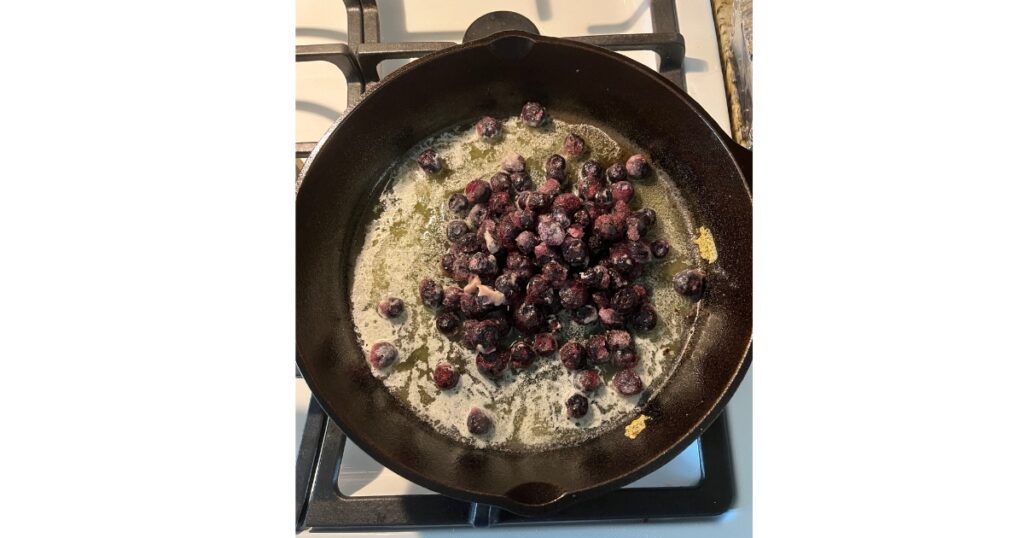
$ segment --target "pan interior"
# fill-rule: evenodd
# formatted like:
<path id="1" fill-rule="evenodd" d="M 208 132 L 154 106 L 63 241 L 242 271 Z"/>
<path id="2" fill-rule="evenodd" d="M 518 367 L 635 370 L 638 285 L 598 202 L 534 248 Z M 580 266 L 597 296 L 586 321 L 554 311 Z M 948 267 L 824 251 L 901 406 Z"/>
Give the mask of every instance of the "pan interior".
<path id="1" fill-rule="evenodd" d="M 446 130 L 414 146 L 380 178 L 381 201 L 363 214 L 359 230 L 367 230 L 350 276 L 352 314 L 364 351 L 377 341 L 391 341 L 399 350 L 399 360 L 394 366 L 373 373 L 387 386 L 393 396 L 433 428 L 460 442 L 511 451 L 537 451 L 584 442 L 635 417 L 637 409 L 658 391 L 678 363 L 698 312 L 697 303 L 679 297 L 671 288 L 671 277 L 681 270 L 702 265 L 694 243 L 694 221 L 685 199 L 663 168 L 657 166 L 649 178 L 633 181 L 636 192 L 631 208 L 650 207 L 659 217 L 645 239 L 666 239 L 672 247 L 668 256 L 649 265 L 640 283 L 651 292 L 650 299 L 660 316 L 655 330 L 645 333 L 633 332 L 640 363 L 636 369 L 647 389 L 640 394 L 628 397 L 618 395 L 609 385 L 616 369 L 609 364 L 598 367 L 604 383 L 589 396 L 590 410 L 581 420 L 565 417 L 564 401 L 575 393 L 570 372 L 563 367 L 555 354 L 539 358 L 530 369 L 514 374 L 510 368 L 499 380 L 488 380 L 474 366 L 475 353 L 439 333 L 433 324 L 436 313 L 419 302 L 416 284 L 423 278 L 433 278 L 444 286 L 458 285 L 440 270 L 440 259 L 449 244 L 444 235 L 446 221 L 459 218 L 446 209 L 446 199 L 478 176 L 486 179 L 500 168 L 502 157 L 513 152 L 525 156 L 536 185 L 543 181 L 543 161 L 553 153 L 559 153 L 566 134 L 574 132 L 586 140 L 589 152 L 578 159 L 569 159 L 565 193 L 574 189 L 583 160 L 594 159 L 606 167 L 642 150 L 621 137 L 588 123 L 567 122 L 557 119 L 538 129 L 528 128 L 514 116 L 504 119 L 504 136 L 497 142 L 480 141 L 469 124 Z M 446 392 L 435 389 L 430 376 L 434 366 L 444 359 L 462 372 L 459 386 Z M 558 335 L 559 346 L 572 338 L 582 342 L 590 334 L 605 332 L 596 324 L 586 326 L 573 323 L 564 310 L 558 319 L 563 329 Z M 471 406 L 486 410 L 494 419 L 495 429 L 485 438 L 469 434 L 465 420 Z M 447 164 L 444 172 L 433 177 L 424 174 L 413 159 L 427 146 L 436 149 Z M 400 297 L 406 302 L 405 312 L 394 322 L 376 315 L 376 303 L 386 296 Z M 514 330 L 503 346 L 523 336 Z"/>

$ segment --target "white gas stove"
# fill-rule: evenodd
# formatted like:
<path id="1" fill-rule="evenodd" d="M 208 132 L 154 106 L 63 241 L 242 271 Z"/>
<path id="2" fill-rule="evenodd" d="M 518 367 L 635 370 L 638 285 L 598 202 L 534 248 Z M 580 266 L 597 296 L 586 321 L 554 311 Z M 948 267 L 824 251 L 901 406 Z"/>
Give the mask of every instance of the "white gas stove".
<path id="1" fill-rule="evenodd" d="M 467 27 L 480 16 L 495 10 L 514 11 L 532 20 L 542 35 L 561 37 L 612 34 L 640 34 L 654 32 L 650 1 L 591 0 L 586 2 L 532 0 L 415 2 L 408 0 L 377 0 L 381 42 L 460 42 Z M 548 525 L 524 527 L 444 528 L 399 532 L 345 532 L 349 536 L 371 535 L 422 536 L 458 535 L 465 536 L 567 536 L 583 533 L 594 538 L 618 536 L 628 533 L 640 536 L 674 536 L 684 532 L 691 536 L 748 536 L 752 533 L 751 408 L 751 370 L 726 409 L 736 491 L 734 505 L 722 515 L 708 519 L 687 519 L 651 524 L 614 524 L 597 522 L 568 525 Z M 702 105 L 727 133 L 730 129 L 722 72 L 710 0 L 675 0 L 679 32 L 685 39 L 684 73 L 687 92 Z M 334 64 L 312 61 L 297 64 L 296 113 L 296 142 L 315 142 L 347 107 L 348 81 Z M 345 443 L 336 483 L 339 494 L 351 498 L 427 494 L 431 492 L 404 479 L 379 464 L 352 443 Z M 349 43 L 347 8 L 341 0 L 297 0 L 296 44 L 309 45 Z M 705 475 L 706 462 L 702 460 L 701 443 L 695 443 L 667 465 L 626 488 L 673 488 L 697 486 Z M 296 380 L 297 455 L 304 428 L 310 392 L 301 378 Z M 653 51 L 631 51 L 622 53 L 656 70 L 659 60 Z M 382 61 L 378 70 L 381 78 L 409 60 Z"/>

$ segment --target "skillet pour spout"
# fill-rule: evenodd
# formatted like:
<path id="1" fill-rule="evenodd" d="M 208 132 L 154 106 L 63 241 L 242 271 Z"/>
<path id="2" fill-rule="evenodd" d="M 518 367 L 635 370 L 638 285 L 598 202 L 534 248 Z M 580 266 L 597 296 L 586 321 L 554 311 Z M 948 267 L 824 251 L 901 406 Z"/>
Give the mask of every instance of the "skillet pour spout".
<path id="1" fill-rule="evenodd" d="M 373 88 L 317 144 L 302 170 L 296 204 L 296 326 L 298 365 L 318 402 L 348 437 L 373 458 L 409 480 L 446 496 L 499 507 L 526 516 L 546 515 L 628 484 L 671 460 L 698 437 L 722 411 L 750 364 L 752 261 L 752 217 L 750 153 L 735 145 L 706 112 L 677 86 L 630 58 L 592 45 L 511 30 L 450 47 L 401 68 Z M 718 254 L 689 340 L 677 358 L 679 362 L 660 390 L 644 401 L 638 412 L 653 417 L 635 440 L 625 436 L 621 425 L 579 444 L 525 453 L 479 449 L 447 437 L 417 417 L 371 374 L 353 323 L 351 296 L 353 268 L 384 185 L 384 172 L 420 141 L 452 127 L 470 125 L 482 116 L 504 117 L 517 112 L 525 101 L 543 102 L 551 116 L 568 121 L 588 123 L 647 150 L 685 196 L 694 224 L 713 231 Z"/>

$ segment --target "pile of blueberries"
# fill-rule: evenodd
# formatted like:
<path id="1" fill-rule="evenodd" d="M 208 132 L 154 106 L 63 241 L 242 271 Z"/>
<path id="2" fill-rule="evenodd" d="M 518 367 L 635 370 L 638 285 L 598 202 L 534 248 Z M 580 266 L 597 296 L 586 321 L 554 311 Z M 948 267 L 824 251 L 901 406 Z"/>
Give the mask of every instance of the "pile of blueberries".
<path id="1" fill-rule="evenodd" d="M 441 271 L 462 286 L 443 287 L 428 277 L 418 283 L 421 303 L 437 310 L 436 329 L 450 338 L 458 338 L 466 348 L 477 351 L 475 363 L 480 373 L 491 379 L 499 378 L 510 366 L 514 373 L 529 368 L 536 358 L 557 353 L 563 365 L 573 373 L 573 384 L 580 392 L 566 400 L 566 414 L 573 419 L 586 416 L 590 403 L 584 394 L 594 392 L 602 382 L 595 366 L 608 364 L 617 370 L 611 383 L 622 396 L 641 393 L 644 384 L 634 370 L 639 360 L 628 328 L 646 332 L 656 327 L 658 316 L 644 287 L 636 282 L 650 263 L 666 256 L 671 248 L 666 241 L 646 239 L 658 216 L 649 208 L 630 209 L 635 190 L 631 182 L 648 176 L 652 169 L 646 157 L 638 154 L 604 169 L 598 161 L 584 160 L 573 189 L 568 178 L 566 158 L 556 153 L 545 160 L 543 180 L 535 182 L 522 155 L 506 155 L 495 175 L 470 181 L 461 193 L 452 194 L 446 205 L 452 218 L 444 229 L 451 246 L 441 259 Z M 562 330 L 556 314 L 566 310 L 572 322 L 584 325 L 597 324 L 606 331 L 584 341 L 568 340 L 559 349 L 556 335 Z M 705 275 L 698 268 L 678 273 L 673 280 L 674 289 L 683 296 L 696 299 L 704 293 Z M 434 382 L 441 391 L 453 388 L 459 380 L 459 370 L 443 361 L 433 371 Z M 520 118 L 526 126 L 539 127 L 549 120 L 546 110 L 536 102 L 524 104 Z M 370 362 L 376 367 L 386 366 L 398 357 L 393 345 L 382 341 L 371 349 Z M 482 140 L 495 141 L 503 135 L 501 121 L 485 116 L 474 127 Z M 485 434 L 492 428 L 492 421 L 481 409 L 473 408 L 466 423 L 473 434 Z M 445 166 L 434 149 L 426 149 L 416 160 L 426 174 L 438 174 Z M 570 133 L 564 141 L 564 151 L 571 159 L 582 160 L 587 150 L 585 139 Z M 386 297 L 377 308 L 381 315 L 392 319 L 402 314 L 402 300 Z"/>

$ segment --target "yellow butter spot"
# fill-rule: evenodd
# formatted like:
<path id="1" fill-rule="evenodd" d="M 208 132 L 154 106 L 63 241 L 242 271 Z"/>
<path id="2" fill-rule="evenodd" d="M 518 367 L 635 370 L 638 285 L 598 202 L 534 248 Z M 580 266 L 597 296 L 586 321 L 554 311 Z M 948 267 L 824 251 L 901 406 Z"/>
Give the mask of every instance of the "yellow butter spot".
<path id="1" fill-rule="evenodd" d="M 646 427 L 646 421 L 649 417 L 645 415 L 641 415 L 625 427 L 625 436 L 631 439 L 635 439 Z"/>
<path id="2" fill-rule="evenodd" d="M 698 229 L 698 236 L 693 241 L 698 247 L 700 256 L 709 263 L 714 263 L 717 259 L 717 250 L 711 233 L 706 227 L 702 226 Z"/>

